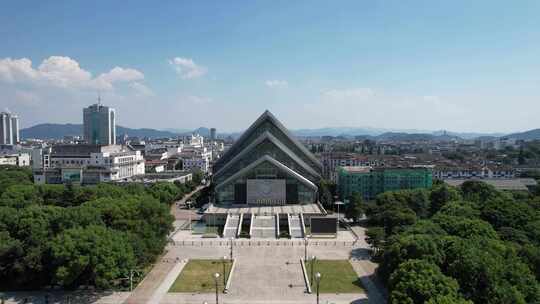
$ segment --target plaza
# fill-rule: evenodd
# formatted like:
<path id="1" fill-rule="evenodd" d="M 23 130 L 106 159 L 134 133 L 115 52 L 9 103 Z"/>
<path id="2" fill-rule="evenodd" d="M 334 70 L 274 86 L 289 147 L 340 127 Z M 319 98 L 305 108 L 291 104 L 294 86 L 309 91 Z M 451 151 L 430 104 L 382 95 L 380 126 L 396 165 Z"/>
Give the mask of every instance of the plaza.
<path id="1" fill-rule="evenodd" d="M 300 260 L 306 256 L 315 256 L 321 260 L 349 261 L 364 290 L 353 293 L 321 293 L 319 303 L 384 303 L 382 294 L 373 276 L 376 265 L 369 260 L 368 248 L 365 241 L 309 240 L 306 247 L 304 241 L 296 240 L 233 240 L 233 257 L 236 261 L 235 270 L 231 272 L 232 280 L 227 294 L 219 292 L 220 303 L 315 303 L 315 290 L 308 294 Z M 222 239 L 193 239 L 181 240 L 180 235 L 167 248 L 167 253 L 125 303 L 215 303 L 215 292 L 169 292 L 171 286 L 191 259 L 217 259 L 230 256 L 230 240 Z"/>

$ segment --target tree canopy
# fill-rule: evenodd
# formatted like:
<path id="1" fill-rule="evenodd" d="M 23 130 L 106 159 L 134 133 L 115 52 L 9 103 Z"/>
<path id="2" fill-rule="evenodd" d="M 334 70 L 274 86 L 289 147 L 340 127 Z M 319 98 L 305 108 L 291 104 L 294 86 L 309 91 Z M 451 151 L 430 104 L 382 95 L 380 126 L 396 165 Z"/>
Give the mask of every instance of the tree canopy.
<path id="1" fill-rule="evenodd" d="M 374 204 L 367 209 L 369 227 L 367 233 L 367 240 L 373 247 L 373 257 L 381 263 L 377 273 L 388 286 L 390 303 L 483 303 L 492 304 L 515 303 L 540 303 L 540 205 L 538 196 L 499 191 L 484 183 L 476 181 L 467 181 L 459 189 L 438 183 L 424 194 L 410 190 L 389 192 L 379 195 Z"/>
<path id="2" fill-rule="evenodd" d="M 184 184 L 158 183 L 146 187 L 141 184 L 115 185 L 111 184 L 100 184 L 93 186 L 61 185 L 33 185 L 29 170 L 13 167 L 0 167 L 0 290 L 33 289 L 57 285 L 66 288 L 75 288 L 81 285 L 91 285 L 103 289 L 128 287 L 128 283 L 125 279 L 133 268 L 141 270 L 154 261 L 166 245 L 168 233 L 172 230 L 173 217 L 170 213 L 170 204 L 195 188 L 193 183 Z"/>

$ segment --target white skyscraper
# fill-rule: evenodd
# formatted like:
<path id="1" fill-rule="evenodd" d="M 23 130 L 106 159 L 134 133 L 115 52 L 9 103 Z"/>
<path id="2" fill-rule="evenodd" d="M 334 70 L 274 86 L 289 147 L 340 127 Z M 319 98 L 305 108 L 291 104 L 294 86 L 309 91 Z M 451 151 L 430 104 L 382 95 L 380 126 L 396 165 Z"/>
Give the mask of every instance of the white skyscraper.
<path id="1" fill-rule="evenodd" d="M 98 103 L 83 109 L 84 137 L 85 141 L 90 144 L 103 145 L 116 145 L 116 134 L 115 113 L 114 109 L 102 105 Z"/>
<path id="2" fill-rule="evenodd" d="M 16 115 L 11 115 L 11 120 L 12 138 L 13 144 L 18 144 L 20 141 L 19 121 L 19 117 Z"/>
<path id="3" fill-rule="evenodd" d="M 7 112 L 2 112 L 0 115 L 0 145 L 12 145 L 16 144 L 20 142 L 19 131 L 19 120 L 18 116 L 12 114 Z"/>

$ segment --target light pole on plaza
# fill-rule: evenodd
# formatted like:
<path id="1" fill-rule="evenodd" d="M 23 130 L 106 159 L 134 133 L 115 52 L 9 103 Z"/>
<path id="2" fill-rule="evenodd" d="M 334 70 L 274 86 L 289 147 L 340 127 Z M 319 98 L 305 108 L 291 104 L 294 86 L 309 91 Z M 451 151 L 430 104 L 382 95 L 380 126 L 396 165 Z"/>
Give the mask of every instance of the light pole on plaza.
<path id="1" fill-rule="evenodd" d="M 335 231 L 339 231 L 340 212 L 340 205 L 341 205 L 345 204 L 341 201 L 337 201 L 333 204 L 336 205 L 337 205 L 337 230 Z"/>
<path id="2" fill-rule="evenodd" d="M 223 269 L 223 283 L 225 287 L 226 284 L 226 266 L 225 268 L 227 257 L 225 256 L 224 255 L 222 259 Z"/>
<path id="3" fill-rule="evenodd" d="M 233 239 L 235 238 L 231 237 L 230 240 L 230 259 L 232 262 L 233 258 Z"/>
<path id="4" fill-rule="evenodd" d="M 317 288 L 317 304 L 319 304 L 319 289 L 321 277 L 321 275 L 318 271 L 316 274 Z"/>
<path id="5" fill-rule="evenodd" d="M 313 275 L 315 263 L 316 261 L 316 257 L 314 256 L 312 256 L 311 261 L 311 285 L 313 285 L 313 281 L 314 277 Z"/>
<path id="6" fill-rule="evenodd" d="M 307 259 L 307 248 L 308 240 L 306 236 L 304 239 L 305 250 L 304 254 L 305 252 L 304 260 L 306 263 Z"/>
<path id="7" fill-rule="evenodd" d="M 216 304 L 219 304 L 218 291 L 218 280 L 220 275 L 219 273 L 215 273 L 214 275 L 215 287 L 216 300 Z"/>

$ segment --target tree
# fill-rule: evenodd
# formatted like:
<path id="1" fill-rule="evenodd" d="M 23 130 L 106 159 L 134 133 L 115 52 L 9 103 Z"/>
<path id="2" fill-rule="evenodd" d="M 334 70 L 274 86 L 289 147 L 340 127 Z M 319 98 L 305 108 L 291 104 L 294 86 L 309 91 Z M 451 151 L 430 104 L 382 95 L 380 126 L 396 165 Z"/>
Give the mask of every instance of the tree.
<path id="1" fill-rule="evenodd" d="M 530 271 L 519 259 L 515 254 L 500 241 L 487 238 L 477 238 L 473 241 L 462 239 L 455 239 L 447 245 L 446 255 L 447 275 L 453 276 L 457 280 L 462 291 L 467 297 L 477 303 L 502 303 L 534 303 L 540 299 L 538 283 Z"/>
<path id="2" fill-rule="evenodd" d="M 376 256 L 377 254 L 384 244 L 386 235 L 383 227 L 378 227 L 374 226 L 376 227 L 370 227 L 366 232 L 366 242 L 371 245 L 371 247 L 374 249 Z"/>
<path id="3" fill-rule="evenodd" d="M 348 204 L 346 205 L 345 212 L 345 216 L 347 219 L 351 219 L 355 222 L 358 222 L 359 220 L 362 216 L 364 212 L 364 206 L 363 204 L 361 195 L 359 193 L 355 192 L 351 197 Z"/>
<path id="4" fill-rule="evenodd" d="M 419 234 L 417 235 L 402 235 L 400 234 L 391 239 L 390 244 L 387 244 L 380 267 L 378 272 L 384 280 L 387 280 L 400 264 L 412 259 L 420 259 L 428 261 L 437 265 L 442 265 L 445 259 L 444 247 L 444 243 L 442 239 L 436 236 Z"/>
<path id="5" fill-rule="evenodd" d="M 178 198 L 180 192 L 178 188 L 174 184 L 165 182 L 157 182 L 152 185 L 148 188 L 148 192 L 154 197 L 163 203 L 170 204 Z"/>
<path id="6" fill-rule="evenodd" d="M 416 260 L 412 259 L 399 265 L 398 269 L 392 274 L 390 281 L 390 291 L 389 304 L 399 304 L 403 303 L 412 304 L 423 304 L 432 299 L 434 302 L 437 297 L 444 296 L 464 302 L 458 292 L 459 285 L 455 280 L 444 275 L 441 271 L 438 266 L 430 262 L 423 260 Z"/>
<path id="7" fill-rule="evenodd" d="M 23 208 L 29 205 L 38 205 L 43 203 L 43 200 L 37 189 L 32 185 L 13 185 L 8 188 L 0 197 L 0 206 L 7 206 L 17 208 Z"/>
<path id="8" fill-rule="evenodd" d="M 409 208 L 395 204 L 388 204 L 390 205 L 378 206 L 379 210 L 374 213 L 370 218 L 369 221 L 371 225 L 380 226 L 384 227 L 386 236 L 392 235 L 400 230 L 405 228 L 406 226 L 413 225 L 417 220 L 415 212 Z"/>
<path id="9" fill-rule="evenodd" d="M 333 205 L 334 200 L 332 194 L 330 190 L 330 182 L 325 180 L 321 180 L 319 190 L 320 188 L 320 201 L 326 209 L 327 208 L 331 208 Z"/>
<path id="10" fill-rule="evenodd" d="M 135 267 L 135 257 L 133 251 L 126 234 L 99 226 L 87 226 L 89 227 L 71 229 L 67 230 L 53 239 L 51 243 L 51 254 L 54 261 L 54 272 L 53 276 L 55 282 L 65 287 L 69 287 L 76 286 L 80 284 L 92 284 L 99 288 L 108 288 L 113 285 L 113 281 L 121 278 L 129 274 L 129 271 Z"/>
<path id="11" fill-rule="evenodd" d="M 476 209 L 473 203 L 465 201 L 453 201 L 447 203 L 443 206 L 439 210 L 437 214 L 452 216 L 457 216 L 464 217 L 472 219 L 480 219 L 480 211 Z"/>
<path id="12" fill-rule="evenodd" d="M 433 188 L 430 194 L 430 214 L 434 214 L 438 211 L 447 203 L 453 201 L 457 201 L 461 199 L 461 195 L 459 193 L 455 188 L 451 187 L 444 183 Z"/>
<path id="13" fill-rule="evenodd" d="M 497 239 L 498 237 L 496 232 L 490 224 L 484 221 L 477 219 L 472 219 L 464 217 L 458 216 L 451 216 L 442 214 L 438 214 L 433 217 L 433 221 L 446 231 L 448 234 L 464 238 L 483 237 Z"/>
<path id="14" fill-rule="evenodd" d="M 192 172 L 193 175 L 192 179 L 193 183 L 197 186 L 201 184 L 201 182 L 204 177 L 204 175 L 202 171 L 198 169 L 197 169 Z"/>
<path id="15" fill-rule="evenodd" d="M 0 166 L 0 195 L 7 189 L 11 186 L 18 185 L 33 185 L 33 178 L 31 170 L 27 168 L 22 168 L 14 166 L 9 166 L 3 165 L 5 166 Z"/>

